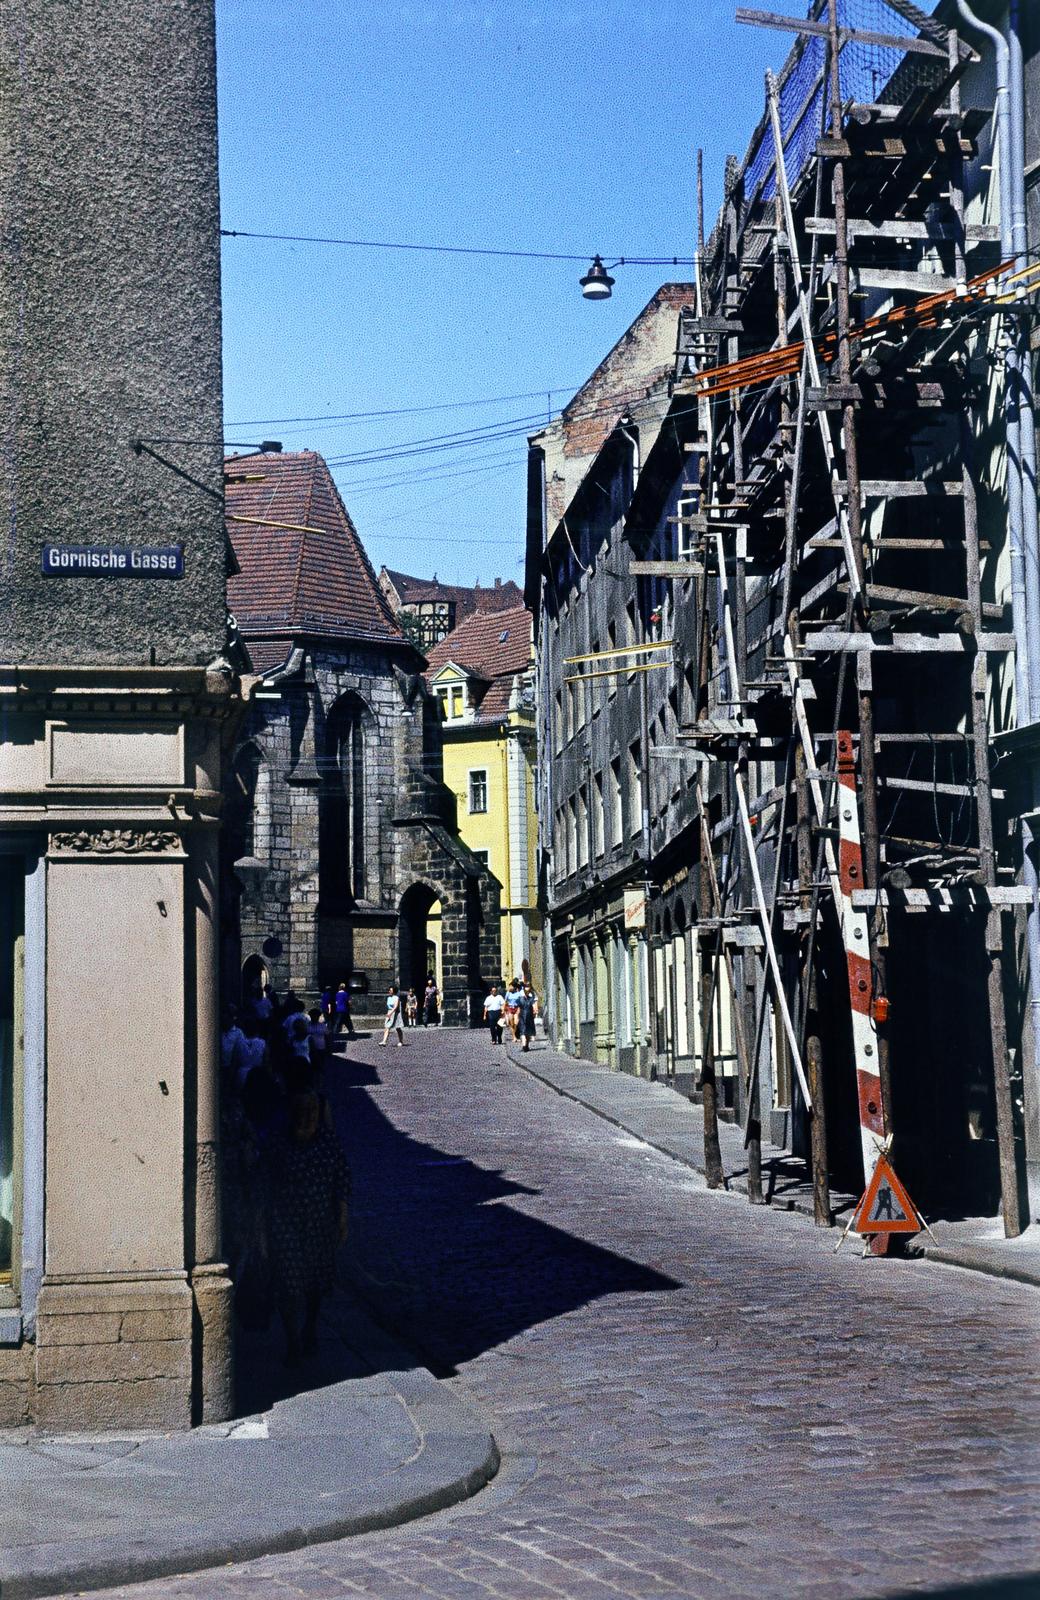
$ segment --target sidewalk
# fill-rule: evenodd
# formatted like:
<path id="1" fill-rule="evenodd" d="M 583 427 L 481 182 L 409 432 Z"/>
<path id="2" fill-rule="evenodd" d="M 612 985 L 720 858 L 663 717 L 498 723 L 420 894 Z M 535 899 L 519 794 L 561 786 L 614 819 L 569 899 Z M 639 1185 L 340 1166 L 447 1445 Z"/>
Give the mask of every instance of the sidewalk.
<path id="1" fill-rule="evenodd" d="M 511 1043 L 505 1046 L 511 1059 L 560 1094 L 575 1101 L 667 1155 L 702 1174 L 705 1170 L 702 1108 L 665 1085 L 562 1054 L 539 1042 L 527 1054 Z M 962 1221 L 933 1223 L 934 1240 L 926 1232 L 913 1241 L 912 1252 L 932 1260 L 1040 1287 L 1040 1227 L 1035 1225 L 1019 1239 L 1005 1240 L 999 1218 L 973 1218 Z M 805 1163 L 764 1141 L 762 1145 L 762 1182 L 767 1202 L 777 1207 L 813 1216 L 812 1188 L 805 1175 Z M 719 1135 L 727 1189 L 747 1192 L 747 1159 L 741 1127 L 720 1121 Z M 833 1218 L 844 1223 L 859 1197 L 831 1190 Z"/>
<path id="2" fill-rule="evenodd" d="M 347 1379 L 276 1402 L 267 1410 L 232 1423 L 204 1426 L 189 1433 L 58 1436 L 27 1430 L 0 1433 L 0 1595 L 17 1600 L 198 1570 L 398 1524 L 468 1498 L 493 1477 L 500 1461 L 495 1443 L 481 1419 L 373 1324 L 360 1308 L 345 1310 L 342 1297 L 332 1329 L 325 1323 L 323 1361 Z"/>

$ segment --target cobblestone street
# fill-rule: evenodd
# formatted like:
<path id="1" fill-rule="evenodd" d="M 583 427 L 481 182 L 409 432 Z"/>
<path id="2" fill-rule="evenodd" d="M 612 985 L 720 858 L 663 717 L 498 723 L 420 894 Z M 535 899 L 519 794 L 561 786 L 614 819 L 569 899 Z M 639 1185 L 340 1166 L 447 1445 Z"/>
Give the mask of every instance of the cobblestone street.
<path id="1" fill-rule="evenodd" d="M 1040 1304 L 1035 1290 L 924 1262 L 864 1260 L 854 1243 L 835 1255 L 836 1236 L 786 1214 L 750 1210 L 742 1196 L 710 1194 L 695 1175 L 535 1081 L 480 1035 L 418 1031 L 401 1052 L 359 1042 L 333 1071 L 335 1106 L 356 1177 L 349 1267 L 382 1317 L 488 1418 L 504 1457 L 498 1480 L 466 1505 L 394 1531 L 114 1593 L 209 1598 L 368 1595 L 381 1599 L 601 1600 L 763 1596 L 862 1597 L 958 1587 L 986 1577 L 1023 1577 L 986 1593 L 1040 1594 L 1026 1575 L 1040 1568 Z"/>

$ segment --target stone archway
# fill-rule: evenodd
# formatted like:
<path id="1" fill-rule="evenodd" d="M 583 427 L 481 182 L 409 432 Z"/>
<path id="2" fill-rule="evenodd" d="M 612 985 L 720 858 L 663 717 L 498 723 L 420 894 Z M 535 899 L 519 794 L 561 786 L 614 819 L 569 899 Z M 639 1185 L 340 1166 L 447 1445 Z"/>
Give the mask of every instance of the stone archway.
<path id="1" fill-rule="evenodd" d="M 269 981 L 269 970 L 262 957 L 255 953 L 246 958 L 241 969 L 241 1001 L 243 1006 L 247 1007 L 251 999 L 261 994 Z"/>
<path id="2" fill-rule="evenodd" d="M 428 920 L 431 910 L 441 899 L 440 892 L 424 883 L 415 883 L 406 890 L 400 902 L 398 928 L 398 981 L 403 994 L 411 987 L 421 999 L 430 967 L 428 963 Z"/>

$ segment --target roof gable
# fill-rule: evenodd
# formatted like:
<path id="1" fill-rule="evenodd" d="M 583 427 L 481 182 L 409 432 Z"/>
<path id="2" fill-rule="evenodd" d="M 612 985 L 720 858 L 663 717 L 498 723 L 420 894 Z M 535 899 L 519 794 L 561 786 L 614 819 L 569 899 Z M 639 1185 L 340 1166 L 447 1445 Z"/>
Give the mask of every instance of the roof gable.
<path id="1" fill-rule="evenodd" d="M 444 662 L 436 672 L 428 673 L 428 682 L 433 683 L 444 681 L 467 680 L 477 675 L 470 669 L 460 665 L 454 661 L 449 660 Z"/>
<path id="2" fill-rule="evenodd" d="M 403 607 L 424 603 L 455 603 L 458 621 L 475 610 L 495 610 L 510 609 L 522 603 L 522 592 L 513 580 L 495 580 L 494 586 L 488 587 L 477 584 L 470 586 L 444 583 L 436 577 L 425 579 L 382 566 L 380 574 L 382 588 L 384 579 L 392 589 Z"/>
<path id="3" fill-rule="evenodd" d="M 475 612 L 428 652 L 429 674 L 437 674 L 448 662 L 462 667 L 466 672 L 492 682 L 501 678 L 509 679 L 530 667 L 532 660 L 532 619 L 529 610 L 522 606 L 498 612 Z"/>
<path id="4" fill-rule="evenodd" d="M 228 600 L 242 635 L 313 633 L 354 640 L 402 643 L 404 638 L 326 464 L 315 451 L 228 458 L 225 464 L 228 530 L 240 571 L 228 579 Z"/>

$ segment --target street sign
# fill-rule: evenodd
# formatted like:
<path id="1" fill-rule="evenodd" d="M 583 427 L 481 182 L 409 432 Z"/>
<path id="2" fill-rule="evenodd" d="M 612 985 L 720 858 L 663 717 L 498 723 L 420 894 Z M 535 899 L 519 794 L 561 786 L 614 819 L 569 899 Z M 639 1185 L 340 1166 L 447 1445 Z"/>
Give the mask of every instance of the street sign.
<path id="1" fill-rule="evenodd" d="M 878 1159 L 874 1172 L 856 1212 L 852 1226 L 853 1231 L 863 1235 L 882 1234 L 916 1234 L 922 1230 L 923 1224 L 905 1188 L 896 1175 L 887 1157 L 882 1154 Z"/>
<path id="2" fill-rule="evenodd" d="M 184 576 L 184 549 L 178 545 L 155 547 L 123 545 L 92 545 L 45 543 L 41 551 L 41 570 L 44 577 L 135 578 L 158 579 L 178 579 Z"/>

